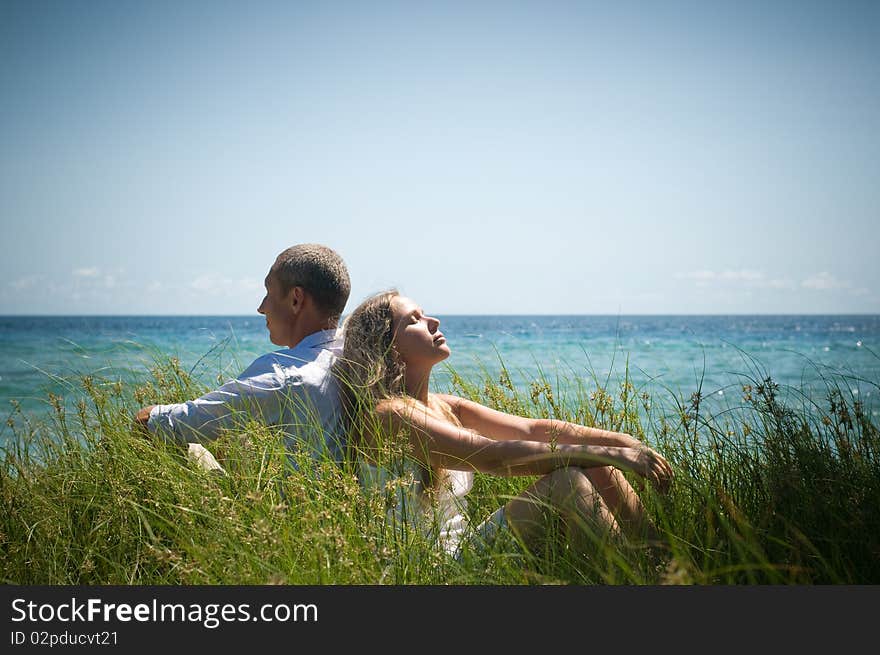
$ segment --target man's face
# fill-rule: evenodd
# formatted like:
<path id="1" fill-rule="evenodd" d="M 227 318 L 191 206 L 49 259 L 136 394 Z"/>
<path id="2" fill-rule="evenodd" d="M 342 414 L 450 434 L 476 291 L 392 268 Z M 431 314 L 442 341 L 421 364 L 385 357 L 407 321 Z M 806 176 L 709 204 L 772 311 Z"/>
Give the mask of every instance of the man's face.
<path id="1" fill-rule="evenodd" d="M 291 346 L 291 337 L 296 316 L 293 307 L 293 295 L 295 289 L 291 288 L 287 294 L 283 293 L 281 285 L 273 271 L 271 269 L 264 282 L 266 293 L 257 311 L 265 316 L 270 340 L 273 344 L 281 346 Z"/>

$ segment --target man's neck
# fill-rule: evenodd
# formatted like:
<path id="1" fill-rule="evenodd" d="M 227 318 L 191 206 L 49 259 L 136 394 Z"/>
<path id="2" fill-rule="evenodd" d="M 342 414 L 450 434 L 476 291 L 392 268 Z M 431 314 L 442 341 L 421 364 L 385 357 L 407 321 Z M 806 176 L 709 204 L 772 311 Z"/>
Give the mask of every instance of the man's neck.
<path id="1" fill-rule="evenodd" d="M 295 327 L 290 340 L 289 348 L 294 348 L 303 340 L 312 334 L 330 329 L 337 329 L 338 324 L 336 320 L 323 318 L 324 319 L 309 321 Z"/>

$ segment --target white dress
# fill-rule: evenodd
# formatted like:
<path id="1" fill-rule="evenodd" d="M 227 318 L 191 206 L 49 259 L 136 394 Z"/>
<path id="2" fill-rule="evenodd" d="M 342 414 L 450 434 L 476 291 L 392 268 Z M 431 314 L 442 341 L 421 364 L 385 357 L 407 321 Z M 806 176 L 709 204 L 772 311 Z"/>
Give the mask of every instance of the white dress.
<path id="1" fill-rule="evenodd" d="M 466 517 L 467 503 L 466 496 L 473 486 L 474 473 L 466 471 L 444 470 L 442 478 L 430 489 L 425 488 L 418 463 L 407 456 L 389 466 L 379 466 L 361 456 L 358 460 L 361 482 L 366 489 L 378 489 L 395 497 L 386 499 L 388 518 L 400 526 L 418 526 L 429 539 L 436 538 L 441 547 L 450 555 L 457 556 L 469 524 Z"/>
<path id="2" fill-rule="evenodd" d="M 475 547 L 483 549 L 494 541 L 500 529 L 506 527 L 507 523 L 503 506 L 470 531 L 467 516 L 467 495 L 473 487 L 474 473 L 468 471 L 444 470 L 442 478 L 430 489 L 426 489 L 422 481 L 420 466 L 414 459 L 406 457 L 390 466 L 378 466 L 359 455 L 358 459 L 361 483 L 366 488 L 378 489 L 392 497 L 386 497 L 387 516 L 399 530 L 410 526 L 417 526 L 428 539 L 434 539 L 448 554 L 457 560 L 461 555 L 461 548 L 464 541 L 469 540 Z"/>

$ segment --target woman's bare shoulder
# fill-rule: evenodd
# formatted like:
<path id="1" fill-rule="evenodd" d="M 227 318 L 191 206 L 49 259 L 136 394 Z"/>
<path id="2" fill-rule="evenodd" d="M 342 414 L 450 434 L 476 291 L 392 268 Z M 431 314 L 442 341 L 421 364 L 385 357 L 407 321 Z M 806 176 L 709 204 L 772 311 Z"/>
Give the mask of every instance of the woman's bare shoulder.
<path id="1" fill-rule="evenodd" d="M 412 412 L 412 404 L 405 399 L 400 397 L 392 397 L 379 400 L 376 406 L 376 414 L 380 416 L 402 416 Z"/>
<path id="2" fill-rule="evenodd" d="M 462 404 L 468 402 L 464 398 L 450 394 L 440 393 L 435 394 L 431 394 L 432 397 L 444 403 L 450 407 L 454 413 L 458 414 L 460 408 Z"/>

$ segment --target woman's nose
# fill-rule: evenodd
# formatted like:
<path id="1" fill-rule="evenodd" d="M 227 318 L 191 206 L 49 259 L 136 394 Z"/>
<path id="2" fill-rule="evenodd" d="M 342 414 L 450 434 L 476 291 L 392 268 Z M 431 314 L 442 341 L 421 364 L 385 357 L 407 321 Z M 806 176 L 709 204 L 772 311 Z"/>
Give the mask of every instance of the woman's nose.
<path id="1" fill-rule="evenodd" d="M 439 319 L 432 317 L 428 317 L 429 330 L 434 333 L 439 327 L 440 322 Z"/>

